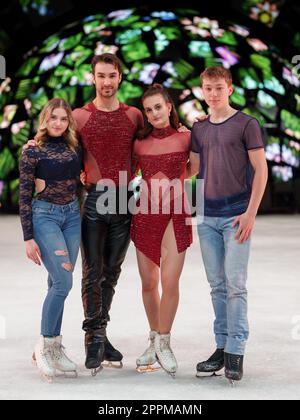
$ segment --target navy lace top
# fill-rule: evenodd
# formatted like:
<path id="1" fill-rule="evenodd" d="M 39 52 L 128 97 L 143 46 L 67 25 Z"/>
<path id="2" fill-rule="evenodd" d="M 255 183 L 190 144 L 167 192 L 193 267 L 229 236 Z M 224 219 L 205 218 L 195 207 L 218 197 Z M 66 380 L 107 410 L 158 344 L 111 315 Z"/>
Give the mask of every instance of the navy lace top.
<path id="1" fill-rule="evenodd" d="M 76 199 L 80 173 L 82 157 L 80 145 L 76 150 L 76 153 L 71 150 L 66 143 L 63 137 L 49 137 L 41 147 L 31 147 L 24 151 L 21 157 L 19 168 L 20 170 L 20 197 L 19 201 L 21 222 L 25 241 L 33 238 L 32 219 L 32 215 L 31 204 L 35 187 L 35 178 L 45 180 L 45 188 L 37 194 L 38 200 L 46 201 L 55 204 L 64 205 L 70 203 Z"/>

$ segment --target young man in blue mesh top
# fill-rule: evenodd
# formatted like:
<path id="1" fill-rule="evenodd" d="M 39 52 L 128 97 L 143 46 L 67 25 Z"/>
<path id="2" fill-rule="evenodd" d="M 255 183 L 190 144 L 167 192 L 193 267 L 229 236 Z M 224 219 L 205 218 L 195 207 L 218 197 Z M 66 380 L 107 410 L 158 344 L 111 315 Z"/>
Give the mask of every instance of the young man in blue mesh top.
<path id="1" fill-rule="evenodd" d="M 217 349 L 207 360 L 197 364 L 197 376 L 204 372 L 215 372 L 225 367 L 225 376 L 231 381 L 243 379 L 243 358 L 247 339 L 249 334 L 247 316 L 247 291 L 246 287 L 247 269 L 250 247 L 250 239 L 255 222 L 256 215 L 264 192 L 267 180 L 267 168 L 260 126 L 256 119 L 231 107 L 228 100 L 233 90 L 231 72 L 224 67 L 208 67 L 200 76 L 204 98 L 211 112 L 208 118 L 195 123 L 192 129 L 192 150 L 190 154 L 191 172 L 198 173 L 198 177 L 204 184 L 204 213 L 198 223 L 198 231 L 202 255 L 207 277 L 211 290 L 212 301 L 215 315 L 214 330 Z"/>

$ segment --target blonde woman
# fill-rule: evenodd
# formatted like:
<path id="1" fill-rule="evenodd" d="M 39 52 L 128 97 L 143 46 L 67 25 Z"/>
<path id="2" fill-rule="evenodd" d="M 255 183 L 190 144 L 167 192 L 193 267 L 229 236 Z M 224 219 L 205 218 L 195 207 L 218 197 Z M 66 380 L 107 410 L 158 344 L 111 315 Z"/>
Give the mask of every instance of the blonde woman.
<path id="1" fill-rule="evenodd" d="M 42 308 L 41 335 L 35 347 L 33 358 L 44 377 L 52 381 L 56 369 L 65 372 L 76 372 L 76 365 L 66 356 L 62 344 L 61 327 L 65 300 L 72 287 L 72 274 L 79 250 L 80 240 L 80 216 L 77 192 L 81 166 L 81 153 L 76 136 L 75 125 L 70 106 L 63 100 L 54 98 L 46 104 L 40 115 L 39 127 L 35 139 L 37 147 L 28 148 L 23 152 L 20 162 L 20 214 L 27 257 L 40 266 L 42 261 L 48 272 L 48 291 Z M 37 197 L 33 199 L 33 193 L 36 186 Z"/>

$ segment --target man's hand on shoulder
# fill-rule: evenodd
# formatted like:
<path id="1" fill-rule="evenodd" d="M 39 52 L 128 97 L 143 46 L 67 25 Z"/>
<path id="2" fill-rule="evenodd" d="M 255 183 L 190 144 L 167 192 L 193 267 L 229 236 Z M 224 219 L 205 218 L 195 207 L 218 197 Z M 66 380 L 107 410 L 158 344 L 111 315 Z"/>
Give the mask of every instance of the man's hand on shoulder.
<path id="1" fill-rule="evenodd" d="M 29 147 L 36 147 L 37 145 L 37 144 L 36 140 L 32 139 L 31 139 L 27 141 L 28 142 L 23 145 L 22 152 L 26 151 Z"/>
<path id="2" fill-rule="evenodd" d="M 209 115 L 205 115 L 207 114 L 203 115 L 202 115 L 196 118 L 195 122 L 202 122 L 206 120 L 207 118 L 208 120 Z"/>
<path id="3" fill-rule="evenodd" d="M 179 132 L 190 132 L 190 130 L 184 125 L 180 123 L 179 122 L 179 126 L 177 130 Z"/>

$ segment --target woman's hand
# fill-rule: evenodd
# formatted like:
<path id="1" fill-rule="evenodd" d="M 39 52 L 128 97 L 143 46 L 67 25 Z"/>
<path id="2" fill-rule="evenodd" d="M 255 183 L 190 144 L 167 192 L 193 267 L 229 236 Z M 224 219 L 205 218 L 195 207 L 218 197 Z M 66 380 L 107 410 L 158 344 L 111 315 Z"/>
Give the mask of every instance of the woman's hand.
<path id="1" fill-rule="evenodd" d="M 80 180 L 83 185 L 87 184 L 86 183 L 86 177 L 87 179 L 86 174 L 84 171 L 81 171 L 80 174 Z"/>
<path id="2" fill-rule="evenodd" d="M 41 254 L 40 250 L 34 239 L 30 239 L 25 242 L 26 252 L 27 257 L 32 260 L 32 261 L 38 265 L 41 265 L 41 260 L 40 262 Z"/>

